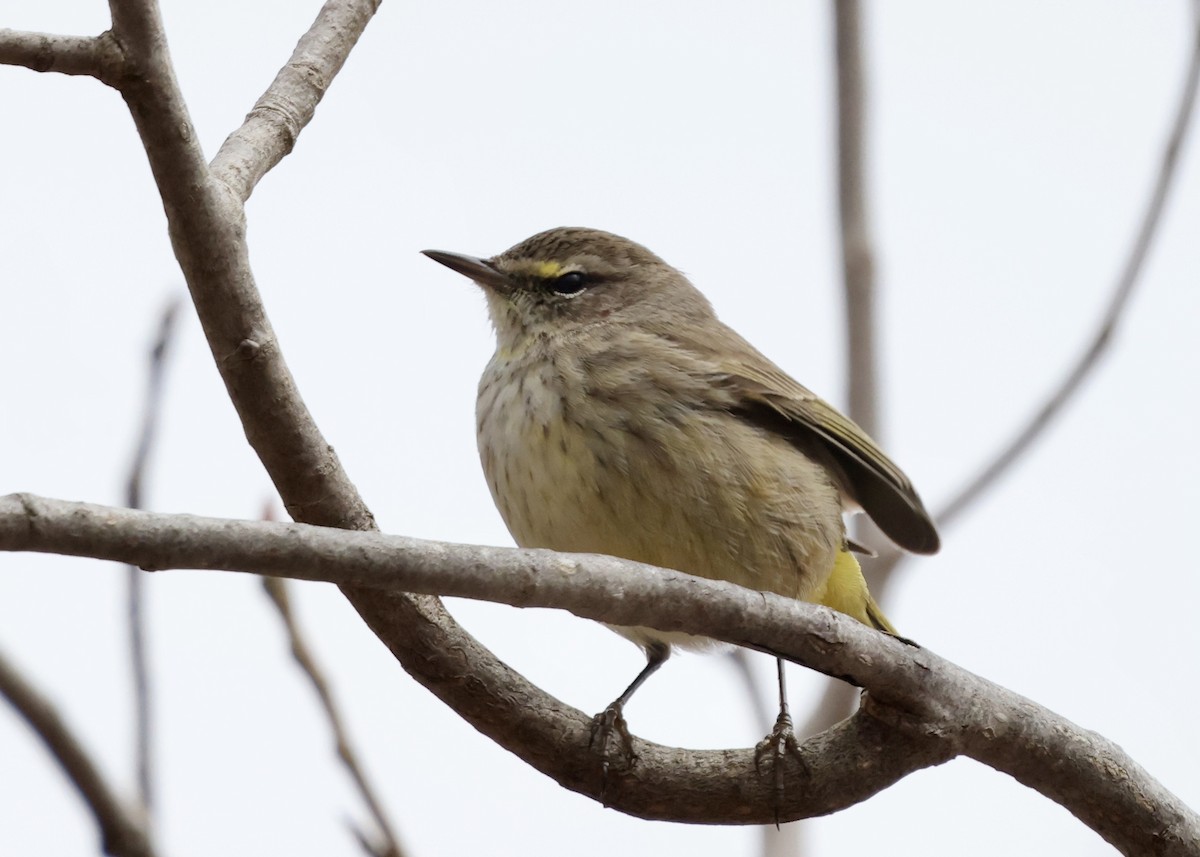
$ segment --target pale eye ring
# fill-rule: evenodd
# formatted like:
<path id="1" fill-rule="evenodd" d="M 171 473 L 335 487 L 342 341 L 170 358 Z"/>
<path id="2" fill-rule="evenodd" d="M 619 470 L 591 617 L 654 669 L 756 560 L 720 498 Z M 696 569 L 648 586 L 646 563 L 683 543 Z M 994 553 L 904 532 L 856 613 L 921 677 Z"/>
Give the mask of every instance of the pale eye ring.
<path id="1" fill-rule="evenodd" d="M 572 271 L 563 274 L 551 281 L 550 286 L 551 290 L 560 295 L 571 297 L 575 296 L 583 292 L 587 286 L 587 278 L 582 272 Z"/>

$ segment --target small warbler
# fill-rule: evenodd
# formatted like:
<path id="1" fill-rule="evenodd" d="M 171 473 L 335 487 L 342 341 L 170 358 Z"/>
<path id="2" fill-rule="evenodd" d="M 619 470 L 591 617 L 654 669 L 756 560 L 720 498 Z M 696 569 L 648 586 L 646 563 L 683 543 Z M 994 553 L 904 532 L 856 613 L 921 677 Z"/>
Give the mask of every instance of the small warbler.
<path id="1" fill-rule="evenodd" d="M 592 228 L 559 228 L 540 233 L 489 259 L 431 250 L 424 254 L 483 286 L 498 345 L 479 382 L 477 405 L 477 443 L 491 494 L 516 542 L 521 546 L 613 555 L 829 606 L 889 635 L 897 633 L 871 596 L 846 538 L 843 512 L 862 508 L 900 548 L 930 554 L 940 547 L 934 524 L 908 479 L 858 426 L 786 374 L 716 317 L 710 303 L 682 274 L 638 243 Z M 642 627 L 613 627 L 646 652 L 647 664 L 623 694 L 596 720 L 602 729 L 605 769 L 614 724 L 624 730 L 620 711 L 634 692 L 668 657 L 672 645 L 702 646 L 704 639 Z M 780 717 L 769 741 L 795 743 L 783 698 Z"/>

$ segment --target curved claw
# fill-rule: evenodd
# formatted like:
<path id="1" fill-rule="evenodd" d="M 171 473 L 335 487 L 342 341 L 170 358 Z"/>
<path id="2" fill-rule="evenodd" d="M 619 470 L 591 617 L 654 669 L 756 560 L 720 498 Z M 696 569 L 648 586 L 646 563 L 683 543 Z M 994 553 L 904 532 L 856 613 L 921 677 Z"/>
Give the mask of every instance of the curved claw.
<path id="1" fill-rule="evenodd" d="M 808 770 L 800 750 L 800 745 L 795 735 L 792 720 L 786 710 L 782 709 L 770 734 L 755 746 L 755 769 L 761 774 L 764 766 L 769 760 L 773 776 L 772 804 L 777 830 L 780 825 L 779 813 L 782 806 L 785 792 L 784 771 L 784 761 L 788 755 L 792 756 L 803 769 Z"/>
<path id="2" fill-rule="evenodd" d="M 608 777 L 614 758 L 620 758 L 627 767 L 632 766 L 636 759 L 632 743 L 632 738 L 622 712 L 623 707 L 618 700 L 593 718 L 589 746 L 601 757 L 601 800 L 607 806 Z"/>

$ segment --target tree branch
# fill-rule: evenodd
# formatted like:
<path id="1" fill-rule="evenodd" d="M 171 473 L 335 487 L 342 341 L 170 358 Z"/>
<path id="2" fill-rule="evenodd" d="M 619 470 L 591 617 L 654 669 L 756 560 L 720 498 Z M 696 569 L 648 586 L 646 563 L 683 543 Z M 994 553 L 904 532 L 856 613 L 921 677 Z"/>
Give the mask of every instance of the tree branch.
<path id="1" fill-rule="evenodd" d="M 815 653 L 821 668 L 863 683 L 875 680 L 868 665 L 890 660 L 877 646 L 903 646 L 877 633 L 864 641 L 873 658 L 849 652 L 842 638 L 848 627 L 863 645 L 865 629 L 829 610 L 756 592 L 606 557 L 561 555 L 554 552 L 451 545 L 402 537 L 293 524 L 223 520 L 183 515 L 166 515 L 11 495 L 0 499 L 0 549 L 48 550 L 134 562 L 147 569 L 181 566 L 241 568 L 300 579 L 326 580 L 373 595 L 387 605 L 410 600 L 390 590 L 496 598 L 521 606 L 556 606 L 586 616 L 655 617 L 668 602 L 684 605 L 653 622 L 663 628 L 710 626 L 749 642 L 765 609 L 778 611 L 767 627 L 786 625 L 796 651 L 783 653 L 804 660 Z M 592 718 L 545 693 L 499 662 L 457 627 L 434 625 L 435 635 L 423 626 L 402 641 L 427 644 L 409 656 L 429 659 L 443 672 L 429 680 L 430 690 L 459 704 L 462 715 L 479 730 L 565 786 L 639 817 L 710 823 L 773 823 L 773 779 L 759 774 L 752 750 L 684 751 L 634 739 L 636 765 L 610 770 L 607 793 L 603 789 L 599 759 L 589 747 Z M 948 751 L 919 730 L 895 729 L 876 716 L 862 716 L 804 743 L 804 764 L 786 769 L 787 797 L 778 814 L 782 820 L 828 813 L 865 799 L 911 771 L 946 760 Z M 796 609 L 809 611 L 807 621 L 792 625 Z M 493 696 L 489 685 L 502 680 L 506 692 Z M 696 613 L 697 597 L 709 606 Z M 454 651 L 464 644 L 478 651 Z M 389 629 L 388 641 L 402 631 Z"/>
<path id="2" fill-rule="evenodd" d="M 1200 818 L 1146 773 L 1116 745 L 1010 691 L 963 670 L 927 650 L 908 645 L 820 606 L 610 557 L 459 545 L 301 525 L 156 514 L 18 495 L 0 497 L 0 549 L 51 552 L 136 563 L 145 568 L 184 567 L 252 571 L 359 587 L 382 587 L 497 601 L 520 607 L 552 607 L 598 621 L 698 634 L 774 653 L 827 674 L 846 678 L 870 691 L 857 715 L 802 745 L 804 765 L 789 771 L 781 818 L 790 820 L 830 812 L 866 798 L 912 771 L 964 754 L 993 766 L 1055 800 L 1126 854 L 1194 854 L 1200 846 Z M 611 773 L 607 796 L 617 809 L 644 817 L 711 823 L 765 823 L 773 820 L 771 779 L 756 772 L 752 750 L 683 751 L 635 741 L 636 765 Z M 496 701 L 491 718 L 473 724 L 570 789 L 599 797 L 599 763 L 588 750 L 590 718 L 543 693 L 513 672 L 506 698 Z M 459 673 L 441 676 L 443 682 L 473 685 L 477 677 L 459 660 Z M 548 723 L 558 728 L 552 741 L 542 732 Z"/>
<path id="3" fill-rule="evenodd" d="M 293 519 L 356 528 L 373 528 L 373 519 L 313 422 L 282 356 L 250 271 L 245 232 L 245 214 L 239 197 L 223 182 L 216 179 L 205 162 L 172 68 L 156 7 L 148 0 L 112 0 L 114 31 L 127 50 L 129 70 L 119 85 L 139 132 L 166 211 L 172 242 L 215 360 L 250 441 L 279 490 Z"/>
<path id="4" fill-rule="evenodd" d="M 253 108 L 242 125 L 225 140 L 212 163 L 213 172 L 243 201 L 248 199 L 259 180 L 292 150 L 299 134 L 313 117 L 317 106 L 383 0 L 330 0 L 322 8 L 310 29 L 300 40 L 291 57 Z"/>
<path id="5" fill-rule="evenodd" d="M 31 32 L 0 28 L 0 64 L 22 66 L 38 72 L 55 72 L 70 75 L 92 76 L 112 86 L 122 63 L 121 51 L 109 32 L 96 36 L 73 36 Z"/>
<path id="6" fill-rule="evenodd" d="M 312 654 L 293 612 L 285 580 L 278 577 L 262 576 L 262 584 L 268 597 L 276 609 L 284 625 L 293 658 L 314 689 L 334 736 L 337 755 L 349 773 L 376 824 L 382 841 L 378 843 L 355 828 L 356 836 L 370 854 L 380 857 L 404 857 L 393 827 L 372 787 L 349 739 L 349 735 L 327 679 Z"/>
<path id="7" fill-rule="evenodd" d="M 0 653 L 0 695 L 6 698 L 39 737 L 83 799 L 100 829 L 103 852 L 118 857 L 154 857 L 155 851 L 145 827 L 118 799 L 93 760 L 59 714 L 54 705 L 25 680 L 15 666 Z"/>

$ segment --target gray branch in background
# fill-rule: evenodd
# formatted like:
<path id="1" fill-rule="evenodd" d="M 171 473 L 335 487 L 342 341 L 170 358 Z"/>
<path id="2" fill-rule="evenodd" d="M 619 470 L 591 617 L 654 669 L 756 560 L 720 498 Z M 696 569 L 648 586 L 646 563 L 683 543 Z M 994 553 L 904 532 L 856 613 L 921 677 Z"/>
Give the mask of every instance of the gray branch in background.
<path id="1" fill-rule="evenodd" d="M 154 857 L 155 851 L 146 827 L 134 811 L 123 805 L 102 775 L 98 766 L 50 701 L 22 676 L 19 670 L 0 653 L 0 693 L 36 733 L 87 805 L 100 830 L 102 851 L 114 857 Z"/>
<path id="2" fill-rule="evenodd" d="M 22 495 L 0 496 L 0 550 L 50 552 L 135 563 L 142 567 L 224 569 L 334 582 L 340 585 L 483 599 L 517 606 L 564 609 L 589 620 L 702 635 L 768 652 L 866 688 L 864 703 L 855 716 L 802 744 L 803 763 L 789 770 L 780 819 L 811 817 L 857 803 L 913 771 L 961 755 L 977 759 L 1057 801 L 1125 854 L 1189 855 L 1200 853 L 1200 817 L 1159 784 L 1117 745 L 1016 694 L 920 648 L 878 632 L 825 607 L 610 557 L 448 544 L 397 536 L 303 525 L 158 514 Z M 635 740 L 636 767 L 610 772 L 606 796 L 613 807 L 643 817 L 721 824 L 765 823 L 775 817 L 773 781 L 756 770 L 753 750 L 681 751 Z M 526 759 L 565 786 L 598 798 L 601 788 L 598 759 L 587 750 L 592 719 L 545 694 L 514 674 L 499 719 L 477 727 L 501 743 L 538 725 L 529 707 L 549 704 L 558 735 L 550 754 Z M 474 683 L 477 677 L 461 673 L 447 680 Z"/>
<path id="3" fill-rule="evenodd" d="M 869 225 L 865 169 L 866 131 L 865 78 L 860 1 L 856 0 L 832 0 L 834 27 L 836 98 L 836 146 L 838 173 L 837 191 L 846 313 L 846 350 L 848 415 L 871 436 L 879 441 L 882 428 L 880 423 L 874 257 Z"/>
<path id="4" fill-rule="evenodd" d="M 1179 155 L 1190 129 L 1200 78 L 1200 16 L 1196 17 L 1192 37 L 1192 46 L 1175 115 L 1166 139 L 1155 179 L 1145 211 L 1134 236 L 1130 250 L 1119 274 L 1107 309 L 1096 331 L 1085 348 L 1056 387 L 1028 421 L 942 508 L 936 516 L 939 526 L 949 526 L 974 504 L 1037 441 L 1071 401 L 1111 346 L 1119 322 L 1138 283 L 1176 177 Z"/>
<path id="5" fill-rule="evenodd" d="M 378 829 L 378 841 L 355 827 L 352 832 L 365 850 L 374 857 L 403 857 L 404 853 L 391 823 L 366 775 L 365 770 L 354 749 L 328 680 L 315 658 L 292 608 L 286 581 L 281 577 L 263 576 L 261 580 L 266 593 L 283 622 L 293 658 L 310 683 L 318 698 L 334 737 L 336 753 L 351 777 Z"/>
<path id="6" fill-rule="evenodd" d="M 136 763 L 139 798 L 148 822 L 153 818 L 154 797 L 152 696 L 144 605 L 144 575 L 140 569 L 132 565 L 127 568 L 127 607 L 131 665 L 134 682 Z M 140 509 L 144 507 L 143 485 L 150 455 L 153 447 L 162 406 L 166 357 L 174 333 L 176 320 L 182 304 L 179 298 L 172 298 L 162 312 L 156 337 L 149 355 L 147 386 L 140 429 L 126 488 L 125 502 L 129 508 Z"/>
<path id="7" fill-rule="evenodd" d="M 1189 135 L 1200 79 L 1200 10 L 1200 3 L 1188 0 L 1194 14 L 1195 27 L 1179 100 L 1166 139 L 1145 212 L 1137 227 L 1130 251 L 1120 271 L 1106 312 L 1080 355 L 1026 424 L 967 481 L 934 516 L 939 528 L 944 530 L 958 521 L 1007 472 L 1011 469 L 1073 400 L 1085 381 L 1094 373 L 1114 339 L 1114 335 L 1131 296 L 1140 282 L 1144 264 L 1159 228 L 1166 203 L 1177 176 L 1179 155 Z M 853 707 L 853 697 L 844 686 L 831 684 L 800 732 L 810 734 L 845 716 Z M 909 556 L 889 546 L 875 560 L 863 564 L 875 593 L 882 601 L 895 568 Z M 835 9 L 841 10 L 840 0 L 834 0 Z"/>

